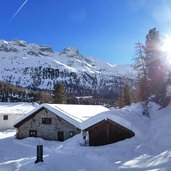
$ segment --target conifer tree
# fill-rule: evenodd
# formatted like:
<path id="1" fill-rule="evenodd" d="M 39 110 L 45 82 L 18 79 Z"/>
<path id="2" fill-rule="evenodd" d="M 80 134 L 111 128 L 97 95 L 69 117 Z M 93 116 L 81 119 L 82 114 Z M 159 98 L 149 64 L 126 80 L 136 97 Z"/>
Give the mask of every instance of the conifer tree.
<path id="1" fill-rule="evenodd" d="M 130 92 L 130 88 L 128 82 L 129 81 L 127 81 L 124 86 L 122 90 L 121 95 L 119 98 L 119 107 L 123 107 L 131 104 Z"/>
<path id="2" fill-rule="evenodd" d="M 122 91 L 119 97 L 117 107 L 121 108 L 125 106 L 123 102 L 122 95 Z"/>
<path id="3" fill-rule="evenodd" d="M 139 42 L 137 44 L 136 42 L 135 51 L 136 49 L 135 54 L 134 62 L 135 60 L 135 62 L 133 66 L 134 69 L 138 71 L 139 75 L 139 77 L 147 77 L 147 74 L 145 62 L 145 58 L 144 49 L 143 51 L 144 47 L 143 44 Z"/>
<path id="4" fill-rule="evenodd" d="M 148 100 L 150 96 L 154 95 L 154 100 L 159 103 L 165 98 L 166 90 L 166 83 L 167 67 L 164 53 L 161 50 L 162 42 L 159 33 L 156 29 L 155 27 L 148 32 L 146 39 L 145 45 L 138 43 L 136 45 L 136 54 L 135 63 L 133 67 L 138 71 L 138 83 L 139 97 L 140 101 L 146 101 L 146 104 L 148 104 Z"/>
<path id="5" fill-rule="evenodd" d="M 56 84 L 54 88 L 54 103 L 61 104 L 65 103 L 66 97 L 64 90 L 64 85 L 62 84 Z"/>
<path id="6" fill-rule="evenodd" d="M 135 56 L 134 60 L 135 62 L 133 66 L 134 69 L 138 72 L 137 83 L 137 94 L 138 98 L 136 98 L 140 101 L 144 101 L 148 100 L 149 94 L 149 85 L 148 81 L 146 65 L 145 60 L 144 47 L 142 43 L 136 43 L 135 50 L 136 48 Z"/>
<path id="7" fill-rule="evenodd" d="M 159 31 L 156 30 L 156 28 L 154 28 L 150 30 L 146 37 L 146 41 L 144 49 L 145 55 L 145 61 L 147 73 L 150 95 L 155 95 L 156 102 L 160 102 L 165 96 L 166 89 L 165 85 L 167 68 L 166 66 L 164 53 L 162 52 L 160 47 L 162 46 L 161 37 L 160 39 Z"/>
<path id="8" fill-rule="evenodd" d="M 131 101 L 130 96 L 130 88 L 128 83 L 126 83 L 123 89 L 123 91 L 122 96 L 125 107 L 127 105 L 130 105 Z"/>
<path id="9" fill-rule="evenodd" d="M 41 92 L 40 94 L 40 98 L 39 99 L 40 103 L 52 103 L 53 102 L 53 98 L 50 93 L 51 92 L 44 91 L 46 92 Z"/>

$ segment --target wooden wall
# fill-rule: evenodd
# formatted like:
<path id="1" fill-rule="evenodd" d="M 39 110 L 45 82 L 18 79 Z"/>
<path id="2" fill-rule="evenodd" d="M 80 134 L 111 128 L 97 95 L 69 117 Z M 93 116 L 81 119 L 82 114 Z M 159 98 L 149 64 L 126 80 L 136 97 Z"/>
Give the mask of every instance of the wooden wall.
<path id="1" fill-rule="evenodd" d="M 117 142 L 123 140 L 127 138 L 130 138 L 134 136 L 135 134 L 131 131 L 116 123 L 110 120 L 104 120 L 92 126 L 85 131 L 88 131 L 89 133 L 89 145 L 92 146 L 96 146 L 108 144 Z"/>

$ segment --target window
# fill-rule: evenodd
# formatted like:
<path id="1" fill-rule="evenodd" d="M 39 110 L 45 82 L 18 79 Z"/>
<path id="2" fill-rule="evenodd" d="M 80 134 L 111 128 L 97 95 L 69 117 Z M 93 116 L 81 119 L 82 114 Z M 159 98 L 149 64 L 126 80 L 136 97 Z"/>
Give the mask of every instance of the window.
<path id="1" fill-rule="evenodd" d="M 51 124 L 51 118 L 42 118 L 42 124 Z"/>
<path id="2" fill-rule="evenodd" d="M 72 137 L 76 134 L 75 133 L 74 131 L 70 131 L 70 137 Z"/>
<path id="3" fill-rule="evenodd" d="M 37 137 L 37 130 L 29 130 L 29 137 Z"/>
<path id="4" fill-rule="evenodd" d="M 3 118 L 3 120 L 8 120 L 8 115 L 4 115 Z"/>

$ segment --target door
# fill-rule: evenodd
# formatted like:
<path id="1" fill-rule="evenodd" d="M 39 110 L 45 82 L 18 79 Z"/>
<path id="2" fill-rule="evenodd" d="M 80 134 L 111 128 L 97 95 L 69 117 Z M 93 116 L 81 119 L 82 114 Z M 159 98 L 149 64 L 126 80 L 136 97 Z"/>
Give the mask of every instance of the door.
<path id="1" fill-rule="evenodd" d="M 59 131 L 58 134 L 58 141 L 64 141 L 64 132 L 63 131 Z"/>

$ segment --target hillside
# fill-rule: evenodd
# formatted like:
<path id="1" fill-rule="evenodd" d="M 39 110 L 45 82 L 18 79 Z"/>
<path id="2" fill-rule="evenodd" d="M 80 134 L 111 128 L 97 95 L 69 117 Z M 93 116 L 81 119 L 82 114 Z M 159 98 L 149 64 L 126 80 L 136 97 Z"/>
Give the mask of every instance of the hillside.
<path id="1" fill-rule="evenodd" d="M 44 89 L 53 90 L 55 83 L 60 83 L 65 84 L 66 92 L 73 95 L 93 95 L 108 98 L 112 98 L 118 95 L 120 91 L 125 79 L 131 79 L 133 85 L 133 80 L 136 74 L 133 70 L 130 65 L 115 65 L 108 63 L 103 62 L 95 59 L 86 57 L 80 54 L 79 50 L 72 47 L 66 48 L 61 52 L 56 52 L 51 48 L 47 46 L 38 45 L 34 44 L 30 44 L 24 41 L 16 40 L 8 41 L 0 40 L 0 81 L 8 82 L 14 85 L 27 88 L 36 90 L 39 89 Z"/>
<path id="2" fill-rule="evenodd" d="M 134 130 L 135 134 L 133 138 L 108 145 L 96 147 L 83 146 L 81 135 L 78 135 L 62 143 L 54 141 L 47 141 L 37 138 L 27 138 L 23 140 L 17 140 L 12 136 L 16 133 L 12 130 L 10 131 L 0 132 L 0 148 L 1 152 L 0 165 L 0 170 L 11 171 L 15 170 L 22 171 L 35 171 L 39 170 L 43 171 L 47 170 L 52 171 L 57 170 L 64 171 L 68 170 L 72 171 L 76 171 L 80 170 L 85 171 L 102 171 L 106 170 L 111 171 L 115 170 L 132 171 L 157 170 L 164 171 L 169 171 L 171 168 L 171 146 L 170 141 L 171 134 L 170 130 L 171 124 L 170 122 L 171 118 L 171 104 L 165 108 L 159 110 L 159 106 L 153 103 L 149 103 L 150 114 L 150 118 L 143 116 L 141 106 L 139 103 L 119 110 L 125 111 L 125 115 L 121 114 L 120 117 L 127 121 L 127 125 Z M 35 165 L 36 145 L 39 144 L 44 144 L 44 163 L 39 163 Z"/>

